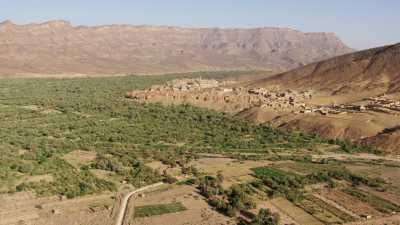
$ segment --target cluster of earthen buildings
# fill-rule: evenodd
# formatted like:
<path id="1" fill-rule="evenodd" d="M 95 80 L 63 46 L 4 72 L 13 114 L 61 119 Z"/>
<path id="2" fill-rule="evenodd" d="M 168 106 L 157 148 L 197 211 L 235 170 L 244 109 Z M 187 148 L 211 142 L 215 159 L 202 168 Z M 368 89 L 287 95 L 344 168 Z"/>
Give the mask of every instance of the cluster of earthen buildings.
<path id="1" fill-rule="evenodd" d="M 225 112 L 236 113 L 249 108 L 255 107 L 259 107 L 265 110 L 299 113 L 317 113 L 322 115 L 335 114 L 355 113 L 367 111 L 376 111 L 390 113 L 396 113 L 400 114 L 400 101 L 396 101 L 383 97 L 379 97 L 366 99 L 366 103 L 362 104 L 346 104 L 336 105 L 336 104 L 321 106 L 306 103 L 313 98 L 313 93 L 310 91 L 299 92 L 291 90 L 269 90 L 262 88 L 231 87 L 230 86 L 212 79 L 200 79 L 183 79 L 170 81 L 163 85 L 156 85 L 144 91 L 135 91 L 127 93 L 127 97 L 139 102 L 160 103 L 170 105 L 188 104 L 200 107 L 212 109 Z"/>
<path id="2" fill-rule="evenodd" d="M 372 111 L 381 112 L 391 114 L 400 114 L 400 101 L 398 101 L 384 97 L 375 97 L 371 98 L 364 99 L 367 101 L 363 104 L 348 104 L 334 105 L 336 104 L 325 106 L 306 106 L 302 107 L 301 113 L 310 113 L 314 112 L 319 113 L 323 115 L 332 114 L 355 113 L 359 112 Z"/>
<path id="3" fill-rule="evenodd" d="M 332 104 L 334 105 L 321 106 L 317 106 L 313 105 L 302 107 L 302 109 L 299 113 L 318 113 L 322 115 L 333 114 L 343 114 L 351 112 L 353 113 L 357 112 L 361 112 L 366 110 L 365 106 L 361 105 L 357 105 L 345 104 L 338 105 Z"/>
<path id="4" fill-rule="evenodd" d="M 191 79 L 184 79 L 180 80 L 174 80 L 169 82 L 164 85 L 160 85 L 154 86 L 145 91 L 135 91 L 127 93 L 127 97 L 131 98 L 139 102 L 158 102 L 166 104 L 187 104 L 235 113 L 248 108 L 255 107 L 259 107 L 282 111 L 296 111 L 306 104 L 303 101 L 312 98 L 312 92 L 296 92 L 291 90 L 281 91 L 273 91 L 260 88 L 247 88 L 237 87 L 231 88 L 222 84 L 215 80 Z"/>
<path id="5" fill-rule="evenodd" d="M 374 110 L 386 111 L 388 110 L 392 111 L 396 111 L 400 112 L 400 101 L 398 101 L 384 97 L 383 95 L 382 97 L 378 97 L 368 98 L 367 100 L 369 101 L 367 105 L 365 106 L 369 109 Z"/>
<path id="6" fill-rule="evenodd" d="M 220 86 L 220 84 L 217 80 L 211 79 L 204 79 L 198 78 L 200 79 L 182 79 L 174 80 L 170 81 L 163 85 L 155 85 L 150 88 L 149 91 L 196 91 L 209 88 L 215 88 L 219 86 Z"/>

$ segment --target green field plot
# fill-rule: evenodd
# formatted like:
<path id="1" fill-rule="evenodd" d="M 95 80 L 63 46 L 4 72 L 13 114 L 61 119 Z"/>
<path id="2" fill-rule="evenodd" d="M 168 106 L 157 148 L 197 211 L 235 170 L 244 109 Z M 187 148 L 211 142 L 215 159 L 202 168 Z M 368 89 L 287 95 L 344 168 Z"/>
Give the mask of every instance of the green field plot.
<path id="1" fill-rule="evenodd" d="M 139 206 L 135 207 L 134 212 L 134 217 L 148 217 L 152 216 L 179 212 L 184 211 L 187 209 L 179 202 L 174 202 L 176 203 L 163 204 L 151 205 Z"/>
<path id="2" fill-rule="evenodd" d="M 336 162 L 332 162 L 324 164 L 322 163 L 302 162 L 294 161 L 290 161 L 288 162 L 284 162 L 274 165 L 274 168 L 280 169 L 286 171 L 287 171 L 301 175 L 308 175 L 313 173 L 326 171 L 333 170 L 339 170 L 344 168 L 344 166 Z"/>
<path id="3" fill-rule="evenodd" d="M 297 175 L 296 174 L 287 172 L 277 169 L 269 167 L 258 167 L 252 169 L 255 174 L 256 177 L 263 178 L 271 178 L 282 179 L 288 176 L 297 177 L 301 177 Z"/>
<path id="4" fill-rule="evenodd" d="M 275 168 L 267 167 L 257 167 L 259 168 L 254 168 L 252 169 L 256 177 L 262 180 L 266 183 L 267 183 L 271 184 L 269 186 L 281 185 L 293 188 L 300 188 L 304 186 L 305 182 L 305 177 L 298 175 L 294 173 L 286 172 Z"/>

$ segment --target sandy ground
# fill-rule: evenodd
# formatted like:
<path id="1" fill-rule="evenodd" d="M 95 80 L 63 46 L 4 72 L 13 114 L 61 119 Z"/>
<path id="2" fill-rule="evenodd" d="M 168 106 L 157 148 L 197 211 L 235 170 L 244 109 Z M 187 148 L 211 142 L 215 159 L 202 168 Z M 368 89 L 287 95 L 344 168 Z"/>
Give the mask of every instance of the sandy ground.
<path id="1" fill-rule="evenodd" d="M 76 225 L 109 225 L 113 222 L 112 215 L 112 209 L 114 202 L 112 194 L 103 194 L 67 200 L 61 200 L 57 197 L 37 198 L 28 192 L 22 192 L 11 195 L 0 195 L 0 225 Z"/>

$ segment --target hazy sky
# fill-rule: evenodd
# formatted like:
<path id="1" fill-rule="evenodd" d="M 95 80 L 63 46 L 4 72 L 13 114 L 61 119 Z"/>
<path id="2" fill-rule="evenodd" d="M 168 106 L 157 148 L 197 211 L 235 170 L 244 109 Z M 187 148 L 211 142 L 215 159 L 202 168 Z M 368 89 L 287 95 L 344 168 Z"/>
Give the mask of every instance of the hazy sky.
<path id="1" fill-rule="evenodd" d="M 320 32 L 334 32 L 347 44 L 351 47 L 360 49 L 398 42 L 400 42 L 400 0 L 279 0 L 272 1 L 266 0 L 0 0 L 0 20 L 8 19 L 18 24 L 59 19 L 67 20 L 76 25 L 125 24 L 144 25 L 170 25 L 191 27 L 287 27 L 308 32 L 316 31 Z"/>

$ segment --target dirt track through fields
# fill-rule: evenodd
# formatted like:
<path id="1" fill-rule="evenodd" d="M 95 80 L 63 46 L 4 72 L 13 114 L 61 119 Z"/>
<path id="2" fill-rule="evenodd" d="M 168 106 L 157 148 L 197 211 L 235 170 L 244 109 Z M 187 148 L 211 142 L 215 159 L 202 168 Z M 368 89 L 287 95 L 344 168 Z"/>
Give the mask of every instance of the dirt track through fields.
<path id="1" fill-rule="evenodd" d="M 122 199 L 121 207 L 116 220 L 115 225 L 123 225 L 124 219 L 126 212 L 128 202 L 133 195 L 146 190 L 157 187 L 163 184 L 164 183 L 157 183 L 147 186 L 141 188 L 130 192 Z"/>

